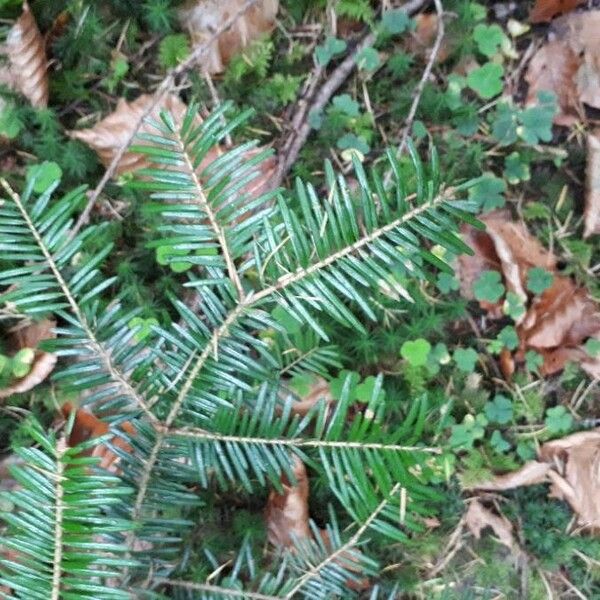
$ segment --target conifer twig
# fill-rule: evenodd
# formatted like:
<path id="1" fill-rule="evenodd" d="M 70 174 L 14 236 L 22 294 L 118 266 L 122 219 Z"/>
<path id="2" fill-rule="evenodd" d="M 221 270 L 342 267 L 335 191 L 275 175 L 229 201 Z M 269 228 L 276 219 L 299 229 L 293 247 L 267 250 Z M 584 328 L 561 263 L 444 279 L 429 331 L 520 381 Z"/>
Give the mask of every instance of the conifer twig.
<path id="1" fill-rule="evenodd" d="M 160 103 L 162 99 L 172 87 L 177 77 L 190 70 L 217 40 L 221 34 L 229 29 L 250 8 L 259 0 L 246 0 L 237 12 L 224 21 L 204 43 L 195 48 L 189 56 L 176 67 L 172 68 L 167 74 L 153 94 L 152 99 L 139 117 L 135 120 L 132 128 L 124 143 L 120 146 L 101 179 L 90 195 L 87 204 L 70 233 L 71 240 L 89 220 L 92 209 L 107 183 L 114 175 L 119 163 L 132 142 L 142 123 Z"/>

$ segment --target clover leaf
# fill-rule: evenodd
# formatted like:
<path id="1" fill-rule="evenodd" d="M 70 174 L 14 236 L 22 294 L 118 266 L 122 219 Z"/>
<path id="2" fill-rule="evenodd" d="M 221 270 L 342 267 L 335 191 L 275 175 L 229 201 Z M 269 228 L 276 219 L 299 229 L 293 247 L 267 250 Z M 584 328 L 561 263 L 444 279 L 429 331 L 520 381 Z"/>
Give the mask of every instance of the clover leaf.
<path id="1" fill-rule="evenodd" d="M 490 439 L 490 443 L 492 447 L 495 451 L 499 453 L 503 453 L 510 449 L 510 443 L 505 440 L 499 430 L 494 430 L 494 431 Z"/>
<path id="2" fill-rule="evenodd" d="M 320 66 L 324 67 L 336 56 L 344 52 L 347 46 L 346 42 L 333 36 L 327 36 L 324 44 L 317 46 L 315 50 L 315 57 L 317 62 Z"/>
<path id="3" fill-rule="evenodd" d="M 467 85 L 483 99 L 488 100 L 502 92 L 503 86 L 502 77 L 504 73 L 503 67 L 495 63 L 489 62 L 470 72 L 467 77 Z"/>
<path id="4" fill-rule="evenodd" d="M 502 346 L 510 350 L 514 350 L 518 347 L 519 343 L 519 338 L 517 332 L 513 326 L 508 325 L 501 330 L 498 335 L 498 339 L 502 344 Z"/>
<path id="5" fill-rule="evenodd" d="M 527 289 L 535 294 L 540 294 L 551 287 L 554 279 L 554 277 L 551 273 L 540 267 L 534 267 L 529 270 L 527 276 Z"/>
<path id="6" fill-rule="evenodd" d="M 401 9 L 392 9 L 384 12 L 381 21 L 383 30 L 388 33 L 394 35 L 402 33 L 412 28 L 413 22 L 405 11 Z"/>
<path id="7" fill-rule="evenodd" d="M 501 298 L 505 291 L 505 287 L 501 282 L 501 274 L 497 271 L 485 270 L 475 282 L 473 286 L 474 295 L 477 300 L 495 303 Z"/>
<path id="8" fill-rule="evenodd" d="M 401 347 L 400 352 L 401 356 L 410 363 L 413 367 L 424 366 L 427 362 L 428 356 L 432 347 L 429 342 L 423 338 L 419 338 L 414 340 L 405 341 Z"/>
<path id="9" fill-rule="evenodd" d="M 550 434 L 556 434 L 565 433 L 570 430 L 573 424 L 573 416 L 568 412 L 564 406 L 560 405 L 549 409 L 546 412 L 545 424 Z"/>
<path id="10" fill-rule="evenodd" d="M 489 26 L 484 24 L 477 24 L 473 31 L 473 39 L 476 43 L 479 51 L 485 56 L 490 57 L 497 53 L 499 48 L 502 44 L 506 36 L 500 26 L 494 24 Z"/>
<path id="11" fill-rule="evenodd" d="M 56 162 L 50 161 L 45 161 L 39 164 L 32 165 L 28 167 L 26 177 L 28 181 L 34 180 L 33 189 L 36 193 L 43 193 L 53 184 L 61 179 L 62 175 L 62 170 Z"/>
<path id="12" fill-rule="evenodd" d="M 474 349 L 470 348 L 462 349 L 464 348 L 457 348 L 453 354 L 453 358 L 456 364 L 458 369 L 464 372 L 469 373 L 473 372 L 478 358 L 478 353 Z"/>
<path id="13" fill-rule="evenodd" d="M 506 184 L 502 179 L 498 178 L 492 174 L 486 174 L 479 179 L 478 182 L 469 189 L 469 199 L 478 203 L 484 212 L 488 212 L 496 208 L 500 208 L 504 206 L 505 202 L 503 195 L 506 189 Z"/>
<path id="14" fill-rule="evenodd" d="M 513 404 L 511 400 L 502 394 L 496 394 L 493 400 L 486 403 L 484 409 L 485 416 L 489 419 L 490 422 L 494 422 L 500 424 L 505 424 L 510 422 L 513 416 Z"/>
<path id="15" fill-rule="evenodd" d="M 462 424 L 452 426 L 451 434 L 449 442 L 452 448 L 471 449 L 476 440 L 483 438 L 485 431 L 485 427 L 487 424 L 487 420 L 483 415 L 479 414 L 475 417 L 469 414 L 464 417 Z"/>

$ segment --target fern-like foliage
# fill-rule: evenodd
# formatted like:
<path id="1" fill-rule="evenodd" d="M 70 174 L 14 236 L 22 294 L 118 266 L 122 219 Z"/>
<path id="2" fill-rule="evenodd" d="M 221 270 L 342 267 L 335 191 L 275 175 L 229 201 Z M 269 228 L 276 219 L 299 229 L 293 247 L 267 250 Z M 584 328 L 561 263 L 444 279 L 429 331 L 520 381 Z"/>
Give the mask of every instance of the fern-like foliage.
<path id="1" fill-rule="evenodd" d="M 27 429 L 39 447 L 17 449 L 16 452 L 26 465 L 12 468 L 12 475 L 20 486 L 17 490 L 4 493 L 5 499 L 18 508 L 17 512 L 8 512 L 2 515 L 9 531 L 0 539 L 0 547 L 12 557 L 0 559 L 0 584 L 13 590 L 10 596 L 0 590 L 0 597 L 43 600 L 123 599 L 131 597 L 126 591 L 111 587 L 109 580 L 120 576 L 123 566 L 136 564 L 124 557 L 127 550 L 122 534 L 132 527 L 131 521 L 115 516 L 119 508 L 124 512 L 125 498 L 134 490 L 123 486 L 118 478 L 95 468 L 98 459 L 81 456 L 84 446 L 68 448 L 64 438 L 57 439 L 45 433 L 38 422 L 32 421 Z"/>
<path id="2" fill-rule="evenodd" d="M 392 187 L 385 186 L 377 171 L 367 173 L 357 160 L 354 165 L 360 193 L 352 193 L 344 178 L 327 165 L 324 191 L 298 180 L 290 193 L 280 191 L 255 198 L 250 194 L 267 153 L 247 144 L 225 151 L 218 145 L 245 117 L 223 124 L 226 106 L 200 124 L 193 106 L 180 124 L 165 113 L 152 134 L 145 134 L 134 151 L 145 153 L 155 166 L 139 172 L 133 186 L 147 196 L 146 210 L 160 223 L 149 246 L 170 249 L 174 258 L 194 264 L 184 285 L 197 293 L 194 310 L 179 298 L 171 299 L 178 318 L 172 325 L 156 325 L 144 341 L 128 323 L 138 313 L 102 296 L 119 297 L 118 281 L 102 277 L 101 265 L 111 248 L 89 255 L 87 242 L 98 232 L 95 225 L 70 238 L 71 216 L 80 204 L 83 189 L 54 201 L 50 190 L 35 199 L 31 181 L 19 195 L 4 183 L 7 194 L 0 207 L 1 250 L 10 250 L 10 264 L 0 274 L 0 284 L 10 286 L 2 297 L 30 316 L 50 311 L 59 317 L 57 352 L 67 360 L 56 378 L 67 389 L 85 393 L 87 401 L 133 423 L 132 452 L 119 451 L 123 481 L 136 491 L 126 514 L 136 529 L 127 533 L 128 556 L 135 556 L 138 566 L 124 565 L 119 576 L 120 589 L 136 589 L 139 596 L 168 585 L 183 567 L 193 507 L 203 503 L 203 493 L 196 490 L 279 488 L 283 473 L 292 481 L 291 460 L 294 454 L 322 473 L 353 524 L 347 542 L 332 523 L 328 544 L 315 541 L 285 558 L 281 574 L 254 586 L 248 598 L 332 597 L 339 594 L 344 581 L 374 573 L 374 566 L 358 547 L 371 529 L 401 541 L 419 526 L 418 513 L 425 513 L 432 494 L 426 484 L 436 449 L 416 446 L 427 411 L 417 401 L 403 428 L 388 430 L 380 377 L 364 410 L 351 417 L 348 380 L 336 405 L 317 404 L 304 418 L 295 414 L 286 378 L 309 371 L 323 375 L 337 363 L 323 323 L 331 319 L 362 332 L 364 319 L 377 320 L 374 291 L 410 302 L 406 281 L 429 277 L 427 264 L 446 270 L 450 268 L 428 248 L 437 243 L 455 254 L 467 250 L 456 231 L 461 220 L 472 221 L 470 202 L 454 199 L 462 189 L 441 190 L 435 151 L 426 167 L 410 144 L 411 173 L 389 152 L 384 161 L 394 174 Z M 208 584 L 171 585 L 207 598 L 243 597 L 212 581 Z M 300 330 L 292 335 L 275 316 L 281 310 Z M 22 535 L 35 537 L 35 531 L 24 525 Z M 22 568 L 18 558 L 10 563 L 16 573 Z"/>

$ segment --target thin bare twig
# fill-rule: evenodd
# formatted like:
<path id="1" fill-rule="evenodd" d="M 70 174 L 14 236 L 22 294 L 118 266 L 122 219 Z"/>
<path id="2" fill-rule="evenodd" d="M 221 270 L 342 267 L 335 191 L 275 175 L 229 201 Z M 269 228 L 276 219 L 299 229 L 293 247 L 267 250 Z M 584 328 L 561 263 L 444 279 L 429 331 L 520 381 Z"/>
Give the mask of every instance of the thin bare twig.
<path id="1" fill-rule="evenodd" d="M 403 134 L 399 145 L 397 151 L 398 156 L 402 154 L 406 146 L 418 108 L 424 88 L 430 76 L 436 59 L 439 53 L 444 35 L 443 12 L 443 6 L 441 0 L 434 0 L 437 16 L 437 34 L 426 65 L 421 78 L 417 86 L 409 112 L 405 122 Z M 388 186 L 392 177 L 392 172 L 391 170 L 386 173 L 384 180 L 384 186 Z"/>
<path id="2" fill-rule="evenodd" d="M 191 69 L 216 41 L 222 33 L 229 29 L 251 6 L 259 0 L 246 0 L 240 9 L 218 27 L 206 42 L 195 48 L 188 58 L 183 61 L 176 67 L 170 70 L 155 91 L 151 100 L 141 115 L 135 122 L 128 136 L 116 153 L 100 181 L 90 195 L 87 204 L 70 233 L 71 240 L 89 220 L 92 209 L 101 193 L 108 182 L 114 175 L 119 163 L 132 142 L 142 123 L 160 103 L 163 98 L 173 86 L 176 79 L 181 75 Z"/>
<path id="3" fill-rule="evenodd" d="M 292 132 L 280 155 L 277 171 L 270 184 L 271 190 L 279 187 L 291 167 L 297 159 L 302 148 L 306 142 L 311 132 L 311 126 L 308 122 L 309 114 L 323 110 L 333 95 L 349 76 L 356 66 L 356 58 L 363 49 L 372 46 L 376 39 L 376 33 L 370 32 L 363 35 L 352 53 L 347 56 L 329 76 L 322 86 L 317 90 L 317 84 L 324 69 L 316 69 L 311 89 L 315 94 L 312 101 L 308 95 L 308 100 L 303 99 L 299 104 L 298 110 L 292 119 Z M 411 0 L 401 7 L 410 16 L 424 6 L 427 0 Z"/>

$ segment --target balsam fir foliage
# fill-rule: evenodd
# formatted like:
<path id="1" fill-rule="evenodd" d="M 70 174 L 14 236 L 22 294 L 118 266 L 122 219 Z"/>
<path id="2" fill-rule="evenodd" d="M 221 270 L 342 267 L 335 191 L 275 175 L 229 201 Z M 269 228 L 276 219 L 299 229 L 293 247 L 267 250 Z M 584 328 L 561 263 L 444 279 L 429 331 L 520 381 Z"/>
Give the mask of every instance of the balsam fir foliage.
<path id="1" fill-rule="evenodd" d="M 137 433 L 128 437 L 132 452 L 119 451 L 119 476 L 110 475 L 111 484 L 135 490 L 114 508 L 110 485 L 101 489 L 86 533 L 93 538 L 92 546 L 72 541 L 63 516 L 74 514 L 68 500 L 86 502 L 77 495 L 109 475 L 82 475 L 78 449 L 67 449 L 33 427 L 34 438 L 44 449 L 22 451 L 30 465 L 16 471 L 25 488 L 6 541 L 19 551 L 1 564 L 2 576 L 20 598 L 41 598 L 42 590 L 57 590 L 55 598 L 160 597 L 161 589 L 170 597 L 353 597 L 345 583 L 378 572 L 364 544 L 372 533 L 400 542 L 422 527 L 418 516 L 428 514 L 428 503 L 435 499 L 436 454 L 429 448 L 417 447 L 427 410 L 413 410 L 401 427 L 388 427 L 381 375 L 363 412 L 350 411 L 349 379 L 331 411 L 321 402 L 304 417 L 294 415 L 285 375 L 327 371 L 333 360 L 325 323 L 332 321 L 364 334 L 364 322 L 377 320 L 377 298 L 382 292 L 400 302 L 410 301 L 409 282 L 431 277 L 428 265 L 449 270 L 428 248 L 437 243 L 454 255 L 467 250 L 456 233 L 460 220 L 472 221 L 472 202 L 456 199 L 463 189 L 441 190 L 435 150 L 426 169 L 412 145 L 408 145 L 413 171 L 407 177 L 390 150 L 384 167 L 392 171 L 392 184 L 385 187 L 381 172 L 367 173 L 358 160 L 353 164 L 359 190 L 351 193 L 345 179 L 326 164 L 326 190 L 298 180 L 292 190 L 270 193 L 251 201 L 244 190 L 268 154 L 264 151 L 247 158 L 252 142 L 223 152 L 213 161 L 204 158 L 248 116 L 243 114 L 224 124 L 225 106 L 198 125 L 194 105 L 179 125 L 165 113 L 151 135 L 142 136 L 134 150 L 145 153 L 155 166 L 138 172 L 131 185 L 144 195 L 153 228 L 149 246 L 183 250 L 193 267 L 185 272 L 185 287 L 197 294 L 194 311 L 183 301 L 183 290 L 171 298 L 175 321 L 151 324 L 143 336 L 130 322 L 143 311 L 123 300 L 118 277 L 107 277 L 102 266 L 112 254 L 111 244 L 90 252 L 106 225 L 91 225 L 72 238 L 73 219 L 85 201 L 85 187 L 55 198 L 56 181 L 39 195 L 34 192 L 35 175 L 17 192 L 4 180 L 0 213 L 3 259 L 0 283 L 7 290 L 0 298 L 34 319 L 52 312 L 58 319 L 58 339 L 48 346 L 63 359 L 55 380 L 64 392 L 77 393 L 118 423 L 128 420 Z M 306 542 L 259 578 L 242 575 L 244 569 L 257 573 L 246 544 L 231 567 L 205 584 L 185 579 L 194 526 L 193 515 L 218 490 L 257 491 L 280 487 L 282 473 L 293 481 L 290 465 L 293 454 L 323 476 L 344 516 L 343 533 L 334 515 L 328 524 L 330 543 Z M 272 315 L 276 306 L 302 327 L 301 343 Z M 118 562 L 98 557 L 124 548 L 126 560 Z M 70 488 L 62 500 L 52 491 L 64 481 Z M 44 537 L 34 524 L 37 511 L 43 510 Z M 118 544 L 105 534 L 119 522 Z M 37 561 L 35 578 L 28 571 L 30 559 Z M 63 511 L 47 507 L 51 497 Z M 90 588 L 80 585 L 78 577 L 88 578 Z M 286 357 L 292 350 L 297 358 L 292 365 Z"/>

